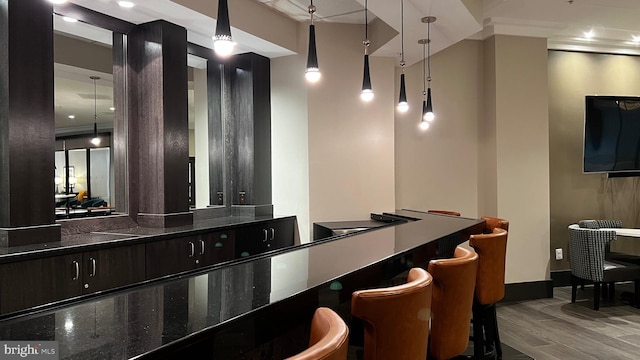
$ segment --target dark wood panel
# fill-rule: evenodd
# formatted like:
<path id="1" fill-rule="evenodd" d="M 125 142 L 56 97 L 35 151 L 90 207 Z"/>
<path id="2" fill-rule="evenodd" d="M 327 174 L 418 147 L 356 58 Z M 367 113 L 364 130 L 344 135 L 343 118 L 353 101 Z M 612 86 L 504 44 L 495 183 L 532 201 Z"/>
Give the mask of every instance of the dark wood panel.
<path id="1" fill-rule="evenodd" d="M 130 76 L 135 84 L 130 94 L 137 102 L 135 111 L 130 112 L 129 121 L 138 123 L 137 128 L 131 129 L 137 131 L 132 136 L 138 139 L 137 153 L 129 153 L 129 156 L 138 158 L 133 165 L 137 166 L 138 176 L 137 192 L 138 200 L 138 212 L 149 214 L 165 214 L 189 211 L 187 190 L 188 149 L 187 79 L 186 55 L 186 29 L 164 21 L 155 21 L 137 26 L 130 34 L 129 61 Z"/>
<path id="2" fill-rule="evenodd" d="M 209 167 L 210 205 L 218 205 L 217 195 L 218 191 L 223 193 L 223 204 L 230 206 L 230 200 L 228 192 L 225 195 L 225 183 L 224 176 L 225 160 L 224 156 L 225 152 L 225 140 L 223 127 L 222 104 L 222 77 L 223 65 L 215 63 L 210 58 L 207 64 L 207 81 L 208 113 Z"/>
<path id="3" fill-rule="evenodd" d="M 53 224 L 55 217 L 52 205 L 54 192 L 52 181 L 54 174 L 54 152 L 55 146 L 54 123 L 53 70 L 53 30 L 52 7 L 50 3 L 37 0 L 11 0 L 1 2 L 2 30 L 2 48 L 0 64 L 0 103 L 4 104 L 0 108 L 0 175 L 0 227 L 12 227 Z"/>
<path id="4" fill-rule="evenodd" d="M 195 267 L 195 257 L 197 241 L 197 237 L 182 237 L 184 238 L 171 239 L 148 243 L 146 245 L 146 278 L 151 279 L 173 274 L 179 273 L 184 271 L 191 270 Z M 194 255 L 193 257 L 190 256 L 192 252 L 192 246 Z"/>
<path id="5" fill-rule="evenodd" d="M 129 186 L 129 177 L 127 159 L 128 140 L 127 113 L 127 87 L 126 70 L 127 65 L 126 52 L 126 43 L 125 36 L 121 33 L 113 32 L 113 39 L 112 53 L 113 59 L 113 85 L 114 105 L 115 109 L 114 114 L 113 146 L 114 170 L 114 181 L 115 185 L 114 204 L 117 212 L 128 213 L 128 206 L 129 194 L 127 190 Z"/>
<path id="6" fill-rule="evenodd" d="M 270 81 L 270 61 L 268 58 L 251 53 L 253 82 L 253 112 L 254 140 L 254 152 L 253 165 L 254 169 L 253 178 L 253 194 L 252 203 L 258 205 L 272 203 L 271 149 L 271 134 Z"/>
<path id="7" fill-rule="evenodd" d="M 4 314 L 81 295 L 82 282 L 81 273 L 82 255 L 65 255 L 60 256 L 17 262 L 0 265 L 0 312 Z M 79 268 L 76 278 L 76 264 Z"/>
<path id="8" fill-rule="evenodd" d="M 225 232 L 219 232 L 208 234 L 202 236 L 202 241 L 204 241 L 205 247 L 204 252 L 200 247 L 200 266 L 208 266 L 227 261 L 233 260 L 235 256 L 234 247 L 235 242 L 234 231 L 227 231 Z"/>
<path id="9" fill-rule="evenodd" d="M 100 291 L 128 285 L 145 280 L 145 244 L 137 244 L 139 245 L 124 246 L 115 248 L 89 252 L 83 254 L 84 283 L 83 287 L 85 293 Z M 94 260 L 95 262 L 95 273 L 94 270 Z"/>

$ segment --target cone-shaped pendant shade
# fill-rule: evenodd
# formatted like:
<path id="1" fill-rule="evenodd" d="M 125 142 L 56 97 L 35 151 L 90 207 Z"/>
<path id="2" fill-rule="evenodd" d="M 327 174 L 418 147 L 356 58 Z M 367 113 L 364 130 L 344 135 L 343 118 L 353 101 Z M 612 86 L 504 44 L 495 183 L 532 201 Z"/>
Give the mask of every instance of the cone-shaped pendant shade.
<path id="1" fill-rule="evenodd" d="M 364 58 L 364 64 L 363 81 L 362 86 L 361 99 L 365 101 L 371 101 L 373 98 L 373 94 L 370 75 L 369 59 L 369 55 L 365 53 Z"/>
<path id="2" fill-rule="evenodd" d="M 219 0 L 218 7 L 218 14 L 215 33 L 216 37 L 226 37 L 231 41 L 231 35 L 227 0 Z"/>
<path id="3" fill-rule="evenodd" d="M 309 30 L 309 36 L 308 53 L 307 64 L 305 74 L 306 77 L 309 82 L 316 82 L 320 77 L 320 73 L 318 63 L 316 46 L 315 25 L 311 24 Z"/>
<path id="4" fill-rule="evenodd" d="M 405 82 L 405 74 L 403 73 L 400 78 L 400 90 L 399 99 L 397 107 L 398 111 L 403 112 L 409 111 L 408 110 L 409 106 L 408 106 L 406 93 Z"/>
<path id="5" fill-rule="evenodd" d="M 434 120 L 435 116 L 433 112 L 432 103 L 431 93 L 431 89 L 429 87 L 427 90 L 427 97 L 423 107 L 423 119 L 430 122 Z"/>
<path id="6" fill-rule="evenodd" d="M 220 56 L 229 56 L 233 51 L 234 45 L 231 34 L 227 0 L 219 0 L 218 7 L 218 15 L 216 23 L 216 31 L 214 37 L 214 51 Z"/>
<path id="7" fill-rule="evenodd" d="M 95 121 L 94 123 L 93 138 L 91 139 L 91 143 L 96 146 L 100 144 L 100 139 L 98 136 L 97 128 L 97 124 Z"/>

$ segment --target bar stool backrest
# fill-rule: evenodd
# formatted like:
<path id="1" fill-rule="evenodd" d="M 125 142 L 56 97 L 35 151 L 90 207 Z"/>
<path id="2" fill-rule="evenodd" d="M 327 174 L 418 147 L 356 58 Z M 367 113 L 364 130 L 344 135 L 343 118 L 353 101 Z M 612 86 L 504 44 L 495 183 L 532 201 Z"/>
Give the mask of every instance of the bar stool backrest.
<path id="1" fill-rule="evenodd" d="M 483 234 L 471 235 L 469 243 L 479 255 L 478 268 L 476 282 L 475 298 L 481 304 L 486 305 L 496 303 L 504 297 L 505 269 L 507 241 L 507 231 L 500 228 L 495 228 L 491 234 Z"/>
<path id="2" fill-rule="evenodd" d="M 349 330 L 346 324 L 340 316 L 331 309 L 324 307 L 319 307 L 315 312 L 312 319 L 309 346 L 306 350 L 286 359 L 287 360 L 346 360 L 348 352 L 348 340 Z"/>

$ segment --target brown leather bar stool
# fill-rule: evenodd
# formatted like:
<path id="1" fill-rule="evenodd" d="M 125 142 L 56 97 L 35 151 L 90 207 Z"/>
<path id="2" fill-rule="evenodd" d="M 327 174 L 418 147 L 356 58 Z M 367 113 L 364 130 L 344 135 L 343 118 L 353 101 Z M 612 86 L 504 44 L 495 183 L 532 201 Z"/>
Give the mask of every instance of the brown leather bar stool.
<path id="1" fill-rule="evenodd" d="M 427 353 L 432 293 L 432 277 L 426 270 L 419 268 L 412 268 L 409 272 L 406 284 L 391 287 L 356 291 L 352 294 L 351 311 L 352 315 L 362 320 L 364 327 L 364 360 L 385 359 L 426 359 Z"/>
<path id="2" fill-rule="evenodd" d="M 483 215 L 480 219 L 485 220 L 485 228 L 484 233 L 487 234 L 491 234 L 495 228 L 499 228 L 503 229 L 507 231 L 509 230 L 509 222 L 508 220 L 496 217 L 484 216 Z"/>
<path id="3" fill-rule="evenodd" d="M 428 213 L 433 213 L 446 215 L 457 216 L 461 216 L 461 214 L 459 212 L 446 210 L 442 210 L 430 209 L 432 210 L 427 210 Z"/>
<path id="4" fill-rule="evenodd" d="M 470 325 L 478 261 L 478 255 L 472 250 L 456 247 L 453 258 L 433 260 L 429 262 L 428 271 L 433 277 L 433 297 L 431 307 L 432 311 L 431 318 L 431 330 L 429 340 L 429 359 L 448 359 L 464 353 L 469 344 Z"/>
<path id="5" fill-rule="evenodd" d="M 496 303 L 504 297 L 505 267 L 507 240 L 507 231 L 500 228 L 495 228 L 491 234 L 485 234 L 471 235 L 469 245 L 478 253 L 479 257 L 473 306 L 473 326 L 474 358 L 479 359 L 484 358 L 485 353 L 495 351 L 495 355 L 498 359 L 502 359 L 502 350 L 499 335 L 496 311 Z"/>
<path id="6" fill-rule="evenodd" d="M 312 319 L 309 344 L 307 349 L 285 360 L 314 360 L 318 359 L 327 360 L 346 360 L 348 352 L 348 342 L 349 330 L 346 324 L 340 316 L 331 309 L 325 307 L 321 307 L 316 310 Z"/>

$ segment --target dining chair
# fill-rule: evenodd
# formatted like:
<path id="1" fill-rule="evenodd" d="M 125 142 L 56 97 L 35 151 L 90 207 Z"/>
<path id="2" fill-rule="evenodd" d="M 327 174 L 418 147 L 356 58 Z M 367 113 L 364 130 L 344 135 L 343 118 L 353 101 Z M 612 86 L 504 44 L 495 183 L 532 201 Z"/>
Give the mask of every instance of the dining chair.
<path id="1" fill-rule="evenodd" d="M 583 280 L 594 282 L 593 297 L 593 310 L 599 310 L 601 293 L 600 288 L 601 284 L 623 281 L 634 281 L 635 294 L 632 303 L 638 307 L 640 296 L 640 265 L 605 258 L 608 244 L 617 237 L 614 230 L 606 230 L 586 228 L 582 228 L 577 224 L 573 224 L 568 227 L 569 235 L 569 259 L 571 271 L 571 303 L 576 303 L 577 287 Z"/>

